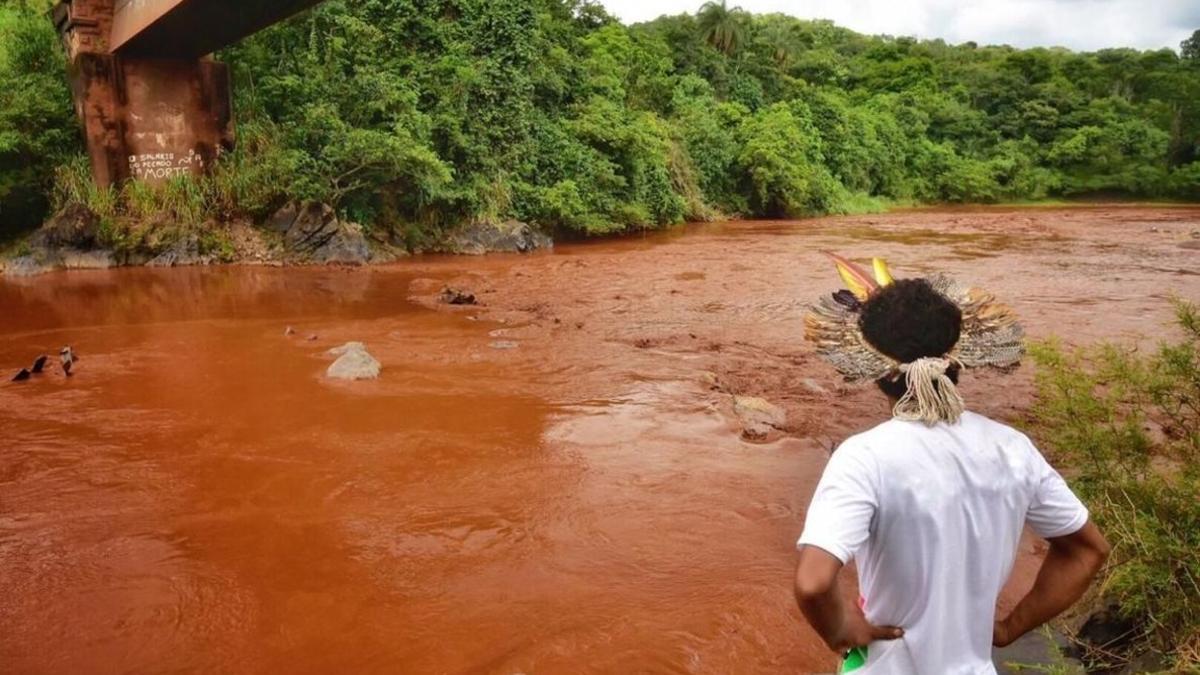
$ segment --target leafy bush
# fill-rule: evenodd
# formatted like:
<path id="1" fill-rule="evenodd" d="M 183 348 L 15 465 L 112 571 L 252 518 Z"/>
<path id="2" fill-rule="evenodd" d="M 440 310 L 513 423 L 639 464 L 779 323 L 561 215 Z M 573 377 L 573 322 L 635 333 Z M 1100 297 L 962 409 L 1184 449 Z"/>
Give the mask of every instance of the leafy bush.
<path id="1" fill-rule="evenodd" d="M 56 167 L 80 151 L 82 143 L 67 84 L 65 57 L 52 24 L 43 13 L 23 3 L 0 5 L 0 239 L 16 231 L 39 223 L 46 213 Z"/>
<path id="2" fill-rule="evenodd" d="M 749 201 L 754 215 L 770 217 L 792 217 L 837 211 L 846 189 L 826 170 L 821 149 L 821 138 L 812 122 L 808 107 L 797 101 L 790 104 L 778 103 L 746 119 L 740 131 L 742 151 L 739 156 L 739 164 L 749 183 Z"/>
<path id="3" fill-rule="evenodd" d="M 1032 353 L 1039 367 L 1036 419 L 1041 437 L 1051 448 L 1090 508 L 1094 519 L 1115 548 L 1101 587 L 1104 595 L 1117 601 L 1120 613 L 1137 627 L 1134 649 L 1151 649 L 1172 657 L 1178 669 L 1200 668 L 1200 508 L 1200 315 L 1195 305 L 1178 300 L 1175 307 L 1183 338 L 1143 356 L 1134 348 L 1109 344 L 1086 350 L 1068 350 L 1056 343 L 1040 344 Z"/>

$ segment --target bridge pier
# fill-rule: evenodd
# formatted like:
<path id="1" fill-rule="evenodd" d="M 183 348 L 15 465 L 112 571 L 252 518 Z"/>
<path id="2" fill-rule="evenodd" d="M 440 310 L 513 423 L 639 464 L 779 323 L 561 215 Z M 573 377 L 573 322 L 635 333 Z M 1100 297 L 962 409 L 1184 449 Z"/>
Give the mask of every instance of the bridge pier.
<path id="1" fill-rule="evenodd" d="M 180 174 L 199 174 L 209 168 L 222 150 L 232 148 L 233 138 L 230 79 L 227 66 L 208 57 L 169 56 L 161 57 L 113 52 L 110 41 L 114 15 L 114 0 L 63 0 L 54 9 L 54 18 L 68 53 L 69 73 L 76 109 L 82 125 L 95 181 L 104 188 L 131 178 L 158 184 Z M 125 4 L 145 0 L 115 0 Z"/>

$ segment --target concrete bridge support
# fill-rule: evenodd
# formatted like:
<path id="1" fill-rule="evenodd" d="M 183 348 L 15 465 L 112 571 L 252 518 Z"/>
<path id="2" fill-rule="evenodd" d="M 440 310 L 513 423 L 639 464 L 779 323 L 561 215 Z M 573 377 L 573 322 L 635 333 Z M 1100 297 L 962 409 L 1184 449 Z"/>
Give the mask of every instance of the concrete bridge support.
<path id="1" fill-rule="evenodd" d="M 199 174 L 211 167 L 220 153 L 233 147 L 231 87 L 227 65 L 214 61 L 208 54 L 316 3 L 320 0 L 273 0 L 269 2 L 240 0 L 60 0 L 52 13 L 68 54 L 70 79 L 77 112 L 83 126 L 94 177 L 99 186 L 117 185 L 130 178 L 158 184 L 180 174 Z"/>
<path id="2" fill-rule="evenodd" d="M 223 149 L 232 148 L 233 136 L 228 67 L 209 58 L 163 58 L 150 55 L 129 56 L 110 50 L 114 0 L 72 0 L 59 4 L 54 15 L 68 52 L 70 77 L 75 103 L 84 131 L 95 180 L 101 186 L 114 185 L 131 178 L 158 184 L 176 175 L 202 173 Z"/>

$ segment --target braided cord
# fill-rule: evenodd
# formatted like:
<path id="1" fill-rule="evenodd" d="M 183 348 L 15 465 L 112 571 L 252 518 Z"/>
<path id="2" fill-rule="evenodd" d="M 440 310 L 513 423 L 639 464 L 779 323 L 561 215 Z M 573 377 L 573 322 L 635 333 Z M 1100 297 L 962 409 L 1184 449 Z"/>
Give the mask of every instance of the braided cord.
<path id="1" fill-rule="evenodd" d="M 952 365 L 963 366 L 955 357 L 925 357 L 899 366 L 899 371 L 905 374 L 907 391 L 893 408 L 893 416 L 897 419 L 922 422 L 930 426 L 941 421 L 953 423 L 958 421 L 965 409 L 965 402 L 947 372 Z"/>

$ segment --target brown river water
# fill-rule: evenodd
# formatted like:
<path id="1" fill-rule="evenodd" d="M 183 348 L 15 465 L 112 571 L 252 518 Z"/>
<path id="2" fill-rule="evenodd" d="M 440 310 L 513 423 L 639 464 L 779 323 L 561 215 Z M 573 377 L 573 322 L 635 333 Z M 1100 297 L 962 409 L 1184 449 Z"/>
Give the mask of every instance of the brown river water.
<path id="1" fill-rule="evenodd" d="M 0 281 L 0 594 L 0 673 L 795 673 L 831 671 L 834 661 L 800 617 L 790 594 L 794 551 L 807 501 L 834 442 L 885 419 L 887 407 L 876 392 L 842 386 L 801 340 L 804 307 L 817 295 L 839 286 L 821 248 L 860 258 L 884 255 L 900 277 L 942 269 L 991 289 L 1017 307 L 1035 338 L 1057 334 L 1076 344 L 1114 337 L 1146 342 L 1170 334 L 1170 294 L 1200 301 L 1200 251 L 1188 247 L 1200 225 L 1200 208 L 1095 208 L 923 211 L 790 222 L 728 222 L 688 227 L 644 237 L 560 246 L 553 253 L 477 258 L 418 258 L 391 266 L 355 269 L 241 267 L 75 272 Z M 1031 367 L 1012 376 L 969 372 L 963 393 L 979 412 L 1015 421 L 1032 405 Z M 362 340 L 385 368 L 377 381 L 346 383 L 324 379 L 328 349 L 349 340 Z M 787 410 L 787 423 L 760 443 L 742 440 L 732 395 L 762 396 Z M 7 373 L 69 343 L 81 357 L 73 378 L 52 371 L 27 383 L 7 383 Z M 1028 587 L 1041 546 L 1029 539 L 1002 606 Z M 450 308 L 433 300 L 444 283 L 472 290 L 482 305 Z"/>

